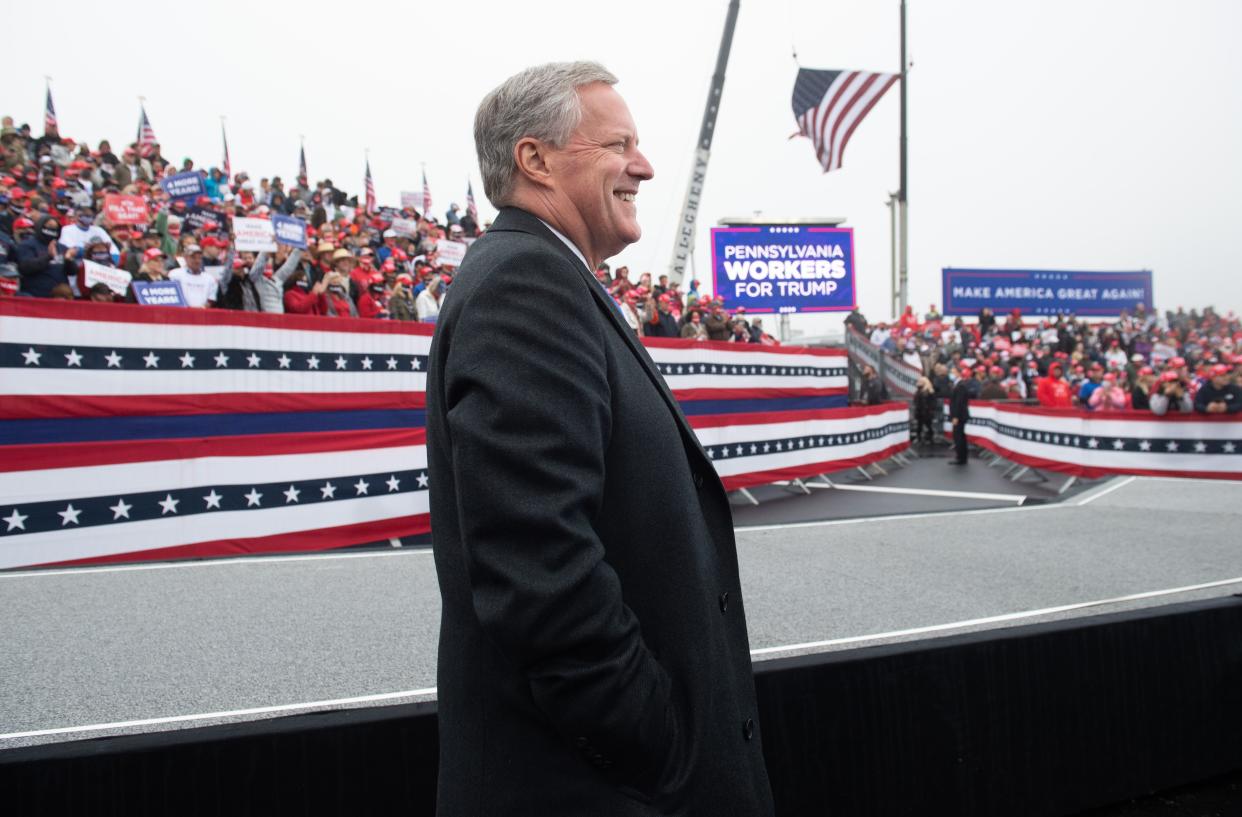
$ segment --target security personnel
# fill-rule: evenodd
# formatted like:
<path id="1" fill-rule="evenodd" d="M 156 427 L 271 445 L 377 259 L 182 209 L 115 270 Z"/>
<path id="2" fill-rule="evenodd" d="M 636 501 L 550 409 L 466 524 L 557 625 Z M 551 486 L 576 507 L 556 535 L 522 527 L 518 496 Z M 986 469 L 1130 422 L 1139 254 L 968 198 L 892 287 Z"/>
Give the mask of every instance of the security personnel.
<path id="1" fill-rule="evenodd" d="M 980 388 L 979 381 L 974 378 L 975 373 L 968 367 L 962 367 L 960 376 L 951 393 L 949 414 L 951 422 L 955 456 L 948 464 L 955 465 L 967 465 L 968 451 L 965 427 L 969 418 L 969 400 L 978 394 Z M 986 374 L 986 367 L 980 366 L 980 370 Z"/>

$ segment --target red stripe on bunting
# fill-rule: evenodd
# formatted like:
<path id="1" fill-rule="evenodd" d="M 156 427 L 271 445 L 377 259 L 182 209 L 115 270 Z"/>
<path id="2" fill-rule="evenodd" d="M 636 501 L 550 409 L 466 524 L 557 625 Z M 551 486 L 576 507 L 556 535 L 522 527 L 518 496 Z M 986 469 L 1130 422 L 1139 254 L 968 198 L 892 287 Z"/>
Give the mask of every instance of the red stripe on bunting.
<path id="1" fill-rule="evenodd" d="M 751 425 L 820 420 L 838 420 L 879 415 L 897 409 L 908 411 L 907 403 L 890 402 L 872 406 L 865 406 L 758 413 L 746 413 L 711 415 L 695 415 L 687 418 L 693 428 L 710 428 L 743 425 Z"/>
<path id="2" fill-rule="evenodd" d="M 805 478 L 835 471 L 845 470 L 881 461 L 908 448 L 910 444 L 907 440 L 876 452 L 859 457 L 833 460 L 764 471 L 721 477 L 726 490 L 733 490 L 780 481 Z"/>
<path id="3" fill-rule="evenodd" d="M 81 301 L 61 301 L 56 299 L 0 298 L 0 316 L 124 323 L 187 325 L 198 326 L 235 326 L 333 333 L 432 336 L 434 326 L 415 322 L 353 318 L 327 318 L 320 316 L 245 312 L 232 310 L 194 309 L 123 304 L 106 304 Z"/>
<path id="4" fill-rule="evenodd" d="M 277 392 L 108 396 L 100 395 L 0 395 L 0 419 L 42 419 L 76 417 L 153 416 L 216 414 L 240 414 L 315 411 L 337 411 L 379 409 L 421 409 L 425 407 L 425 391 L 380 392 L 351 393 L 297 392 Z"/>
<path id="5" fill-rule="evenodd" d="M 1039 469 L 1090 479 L 1116 475 L 1125 475 L 1227 480 L 1242 480 L 1242 472 L 1217 472 L 1162 469 L 1123 468 L 1119 467 L 1097 468 L 1031 456 L 1002 447 L 987 439 L 967 433 L 968 441 L 1015 463 Z"/>
<path id="6" fill-rule="evenodd" d="M 734 399 L 768 399 L 789 397 L 840 396 L 848 394 L 848 387 L 835 387 L 833 388 L 762 388 L 740 389 L 672 389 L 674 396 L 679 401 L 727 400 Z M 785 412 L 779 412 L 783 417 Z M 668 376 L 674 378 L 679 376 Z"/>
<path id="7" fill-rule="evenodd" d="M 72 566 L 236 556 L 270 553 L 287 553 L 310 552 L 375 542 L 383 542 L 388 539 L 423 534 L 430 531 L 429 513 L 355 524 L 246 539 L 229 539 L 58 562 L 44 563 L 35 567 Z"/>
<path id="8" fill-rule="evenodd" d="M 1082 409 L 1061 409 L 1036 406 L 1009 404 L 997 401 L 972 401 L 972 406 L 990 406 L 1002 412 L 1061 418 L 1079 418 L 1100 421 L 1110 421 L 1114 420 L 1162 423 L 1167 422 L 1203 422 L 1240 423 L 1238 415 L 1216 415 L 1193 413 L 1174 413 L 1161 416 L 1155 415 L 1148 411 L 1089 411 Z"/>
<path id="9" fill-rule="evenodd" d="M 743 344 L 718 341 L 698 341 L 668 338 L 643 337 L 642 342 L 647 348 L 694 349 L 761 354 L 810 355 L 823 357 L 846 358 L 845 350 L 810 347 L 778 347 L 759 344 Z"/>
<path id="10" fill-rule="evenodd" d="M 97 466 L 170 460 L 188 460 L 206 457 L 230 457 L 302 454 L 425 445 L 426 433 L 424 428 L 392 429 L 311 432 L 225 437 L 186 438 L 126 441 L 56 443 L 2 446 L 5 457 L 0 461 L 0 472 L 8 472 Z"/>

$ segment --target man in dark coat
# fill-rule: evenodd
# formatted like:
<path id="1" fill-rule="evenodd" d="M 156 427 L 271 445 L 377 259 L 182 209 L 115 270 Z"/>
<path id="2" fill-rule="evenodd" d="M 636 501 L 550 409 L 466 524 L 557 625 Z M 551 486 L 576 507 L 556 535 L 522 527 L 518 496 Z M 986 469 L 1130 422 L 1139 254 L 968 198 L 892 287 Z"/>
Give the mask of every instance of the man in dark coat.
<path id="1" fill-rule="evenodd" d="M 774 807 L 764 764 L 730 510 L 721 482 L 651 360 L 591 271 L 640 237 L 634 201 L 641 182 L 653 176 L 612 75 L 593 62 L 543 65 L 513 76 L 484 99 L 476 116 L 475 135 L 486 194 L 501 210 L 491 229 L 471 247 L 439 314 L 427 379 L 427 439 L 434 555 L 443 600 L 438 665 L 440 759 L 437 813 L 441 815 L 771 815 Z M 548 122 L 548 112 L 577 108 L 581 115 Z M 556 315 L 556 331 L 531 316 Z"/>
<path id="2" fill-rule="evenodd" d="M 968 460 L 968 448 L 966 436 L 966 426 L 969 419 L 969 399 L 978 396 L 981 388 L 974 375 L 982 379 L 987 369 L 981 365 L 974 373 L 967 367 L 962 368 L 958 382 L 954 385 L 950 399 L 949 415 L 951 423 L 955 457 L 948 463 L 954 465 L 966 465 Z"/>

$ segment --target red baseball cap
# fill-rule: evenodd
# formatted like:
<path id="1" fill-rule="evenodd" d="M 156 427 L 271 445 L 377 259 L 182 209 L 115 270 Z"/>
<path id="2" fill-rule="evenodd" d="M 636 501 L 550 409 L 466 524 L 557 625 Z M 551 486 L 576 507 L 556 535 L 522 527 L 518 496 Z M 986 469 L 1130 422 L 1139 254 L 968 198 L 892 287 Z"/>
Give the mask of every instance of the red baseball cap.
<path id="1" fill-rule="evenodd" d="M 157 247 L 148 248 L 144 253 L 144 259 L 148 260 L 165 257 L 163 251 Z"/>

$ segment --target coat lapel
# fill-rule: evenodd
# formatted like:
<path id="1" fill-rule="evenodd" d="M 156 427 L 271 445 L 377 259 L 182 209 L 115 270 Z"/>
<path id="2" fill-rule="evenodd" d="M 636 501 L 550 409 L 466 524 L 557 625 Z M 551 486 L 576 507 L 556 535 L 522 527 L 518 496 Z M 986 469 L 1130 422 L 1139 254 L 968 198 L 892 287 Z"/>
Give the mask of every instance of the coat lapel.
<path id="1" fill-rule="evenodd" d="M 541 237 L 572 264 L 588 287 L 605 317 L 621 336 L 663 398 L 678 423 L 684 437 L 688 439 L 704 458 L 708 460 L 695 432 L 689 424 L 663 377 L 657 370 L 649 354 L 632 329 L 623 320 L 616 307 L 615 303 L 578 257 L 535 216 L 516 208 L 502 208 L 491 231 L 517 230 Z"/>

